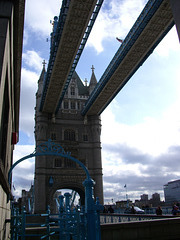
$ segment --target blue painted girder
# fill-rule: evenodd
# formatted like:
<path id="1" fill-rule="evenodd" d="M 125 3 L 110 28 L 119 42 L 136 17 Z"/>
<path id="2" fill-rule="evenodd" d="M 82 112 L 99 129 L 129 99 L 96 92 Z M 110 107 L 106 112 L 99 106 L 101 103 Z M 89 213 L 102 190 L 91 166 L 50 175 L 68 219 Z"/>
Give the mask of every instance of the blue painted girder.
<path id="1" fill-rule="evenodd" d="M 96 18 L 103 1 L 104 0 L 91 0 L 93 1 L 85 0 L 81 1 L 77 0 L 73 0 L 69 1 L 65 1 L 70 5 L 65 7 L 65 11 L 61 9 L 62 10 L 63 18 L 64 23 L 60 31 L 61 35 L 56 41 L 54 41 L 53 49 L 51 52 L 50 59 L 46 76 L 44 83 L 43 92 L 40 105 L 40 111 L 51 113 L 57 112 L 59 107 L 61 103 L 59 105 L 59 99 L 62 101 L 64 95 L 81 54 L 83 50 L 88 37 Z M 58 32 L 59 27 L 56 28 Z M 58 22 L 58 26 L 61 24 Z M 59 18 L 61 18 L 61 13 Z"/>
<path id="2" fill-rule="evenodd" d="M 88 115 L 101 114 L 102 112 L 114 98 L 133 75 L 154 50 L 155 48 L 173 26 L 174 22 L 170 4 L 168 0 L 149 0 L 145 7 L 138 18 L 120 47 L 114 56 L 109 65 L 103 74 L 94 90 L 87 101 L 85 106 L 82 111 L 82 115 Z"/>

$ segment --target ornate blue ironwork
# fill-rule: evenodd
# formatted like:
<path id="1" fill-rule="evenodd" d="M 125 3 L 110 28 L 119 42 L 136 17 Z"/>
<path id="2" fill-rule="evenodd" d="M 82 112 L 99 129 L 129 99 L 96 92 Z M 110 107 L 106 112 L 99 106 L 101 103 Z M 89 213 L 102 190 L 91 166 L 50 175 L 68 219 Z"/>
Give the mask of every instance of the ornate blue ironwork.
<path id="1" fill-rule="evenodd" d="M 36 156 L 50 155 L 57 156 L 61 156 L 70 159 L 75 162 L 83 168 L 86 174 L 88 180 L 89 178 L 90 180 L 90 176 L 88 171 L 85 165 L 77 159 L 73 157 L 72 157 L 70 152 L 65 152 L 61 145 L 59 144 L 54 143 L 50 138 L 47 142 L 44 142 L 37 146 L 34 152 L 33 153 L 26 156 L 20 159 L 13 164 L 9 171 L 8 176 L 8 181 L 10 185 L 11 179 L 11 175 L 14 168 L 17 165 L 21 162 L 25 160 Z"/>
<path id="2" fill-rule="evenodd" d="M 72 194 L 66 193 L 59 196 L 59 214 L 51 214 L 48 206 L 47 212 L 43 214 L 28 214 L 29 219 L 32 217 L 38 217 L 40 216 L 46 219 L 45 223 L 32 223 L 30 222 L 26 223 L 26 213 L 24 208 L 21 215 L 17 209 L 12 208 L 11 229 L 11 240 L 18 240 L 20 236 L 22 240 L 27 238 L 25 237 L 39 237 L 39 239 L 50 239 L 50 236 L 54 236 L 57 239 L 63 240 L 67 239 L 82 240 L 101 240 L 100 225 L 100 212 L 103 207 L 99 203 L 98 198 L 95 204 L 94 200 L 92 206 L 92 212 L 85 213 L 83 206 L 75 208 L 71 208 L 70 199 Z M 34 234 L 26 231 L 26 226 L 31 227 L 31 226 L 38 227 L 38 229 L 46 227 L 46 233 L 42 233 Z M 94 221 L 94 223 L 91 222 Z"/>
<path id="3" fill-rule="evenodd" d="M 44 142 L 37 146 L 34 152 L 34 153 L 39 154 L 41 153 L 46 154 L 61 154 L 66 155 L 64 154 L 70 155 L 71 153 L 69 152 L 65 153 L 65 152 L 61 145 L 59 144 L 57 144 L 51 141 L 53 140 L 49 139 L 48 140 L 47 142 Z"/>

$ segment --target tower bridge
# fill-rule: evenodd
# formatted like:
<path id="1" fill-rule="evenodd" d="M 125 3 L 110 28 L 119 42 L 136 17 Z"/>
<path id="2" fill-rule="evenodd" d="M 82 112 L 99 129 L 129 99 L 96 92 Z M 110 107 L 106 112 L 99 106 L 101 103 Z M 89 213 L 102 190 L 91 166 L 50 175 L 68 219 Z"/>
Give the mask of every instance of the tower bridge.
<path id="1" fill-rule="evenodd" d="M 46 141 L 50 138 L 56 143 L 60 143 L 67 152 L 71 152 L 72 157 L 80 160 L 87 168 L 91 176 L 95 181 L 94 195 L 99 197 L 102 204 L 103 202 L 102 168 L 101 157 L 101 143 L 100 139 L 101 129 L 101 123 L 100 114 L 123 87 L 132 76 L 148 57 L 174 24 L 174 20 L 169 0 L 149 0 L 145 7 L 105 71 L 98 83 L 95 74 L 94 67 L 92 67 L 92 73 L 89 86 L 83 84 L 79 76 L 75 71 L 76 66 L 103 1 L 87 0 L 83 1 L 77 0 L 64 0 L 59 18 L 54 18 L 54 28 L 51 37 L 51 52 L 47 72 L 44 65 L 38 84 L 38 90 L 36 96 L 35 131 L 36 146 Z M 84 173 L 76 165 L 69 162 L 64 158 L 59 158 L 45 156 L 41 157 L 36 157 L 35 174 L 35 211 L 44 212 L 48 204 L 53 205 L 52 200 L 56 190 L 63 188 L 69 188 L 77 191 L 83 200 L 84 188 L 82 183 L 85 178 Z M 49 179 L 53 180 L 51 186 L 49 184 Z"/>

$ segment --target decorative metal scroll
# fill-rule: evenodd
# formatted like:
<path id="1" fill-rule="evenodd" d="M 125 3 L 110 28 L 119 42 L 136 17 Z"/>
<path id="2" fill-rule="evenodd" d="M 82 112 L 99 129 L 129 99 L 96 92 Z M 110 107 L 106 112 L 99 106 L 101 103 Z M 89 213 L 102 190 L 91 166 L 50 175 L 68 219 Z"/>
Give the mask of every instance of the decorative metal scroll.
<path id="1" fill-rule="evenodd" d="M 53 140 L 49 139 L 48 140 L 48 141 L 41 144 L 37 146 L 34 152 L 34 153 L 38 154 L 36 153 L 53 154 L 51 153 L 57 154 L 61 154 L 70 156 L 72 154 L 69 152 L 65 152 L 63 148 L 60 144 L 57 144 L 51 141 Z"/>
<path id="2" fill-rule="evenodd" d="M 34 152 L 33 153 L 26 156 L 20 159 L 14 163 L 10 169 L 8 175 L 8 180 L 10 185 L 11 179 L 12 171 L 16 165 L 17 165 L 21 162 L 25 160 L 33 157 L 47 155 L 60 156 L 64 157 L 68 159 L 70 159 L 75 162 L 83 168 L 86 174 L 87 178 L 87 179 L 91 179 L 91 178 L 87 169 L 85 165 L 77 159 L 73 157 L 72 157 L 70 152 L 65 152 L 62 146 L 59 144 L 54 143 L 51 139 L 48 139 L 48 141 L 42 143 L 36 147 Z"/>

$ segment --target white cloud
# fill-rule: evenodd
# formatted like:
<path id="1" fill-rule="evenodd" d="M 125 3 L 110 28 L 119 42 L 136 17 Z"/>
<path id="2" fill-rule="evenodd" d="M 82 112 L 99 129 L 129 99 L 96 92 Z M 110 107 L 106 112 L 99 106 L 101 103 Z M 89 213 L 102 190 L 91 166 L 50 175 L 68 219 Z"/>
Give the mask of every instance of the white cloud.
<path id="1" fill-rule="evenodd" d="M 143 121 L 143 122 L 132 125 L 122 124 L 119 120 L 119 122 L 116 121 L 113 112 L 114 104 L 117 109 L 116 100 L 102 113 L 102 143 L 109 143 L 109 139 L 111 139 L 111 144 L 122 143 L 140 150 L 145 153 L 153 155 L 158 155 L 163 153 L 173 144 L 178 144 L 180 139 L 179 129 L 180 127 L 180 114 L 178 110 L 180 102 L 179 101 L 168 109 L 167 109 L 162 118 L 158 119 L 154 119 L 147 116 Z"/>
<path id="2" fill-rule="evenodd" d="M 35 94 L 37 90 L 37 82 L 39 78 L 39 75 L 34 72 L 28 70 L 24 68 L 22 70 L 21 90 L 20 105 L 20 130 L 25 132 L 31 139 L 32 142 L 34 130 L 34 110 L 36 98 L 35 99 Z"/>
<path id="3" fill-rule="evenodd" d="M 33 69 L 39 73 L 42 69 L 42 62 L 43 60 L 36 51 L 30 50 L 28 50 L 24 53 L 23 53 L 22 57 L 25 64 L 29 67 Z"/>
<path id="4" fill-rule="evenodd" d="M 12 172 L 12 180 L 13 186 L 12 190 L 15 197 L 20 197 L 21 195 L 22 189 L 23 189 L 29 190 L 32 182 L 33 184 L 34 174 L 34 167 L 35 163 L 33 158 L 29 158 L 16 165 Z M 17 145 L 16 144 L 15 149 L 13 156 L 13 163 L 34 152 L 34 145 Z"/>
<path id="5" fill-rule="evenodd" d="M 170 53 L 172 54 L 172 52 L 180 52 L 179 41 L 176 29 L 176 27 L 174 26 L 167 35 L 156 48 L 154 52 L 156 54 L 161 57 L 167 57 L 165 58 L 169 57 Z"/>
<path id="6" fill-rule="evenodd" d="M 155 192 L 161 193 L 161 197 L 163 200 L 163 185 L 172 180 L 180 178 L 178 161 L 179 163 L 180 139 L 180 114 L 179 112 L 180 98 L 175 103 L 165 111 L 161 118 L 151 118 L 147 116 L 144 121 L 134 124 L 135 125 L 122 124 L 121 121 L 117 121 L 113 109 L 118 107 L 116 100 L 102 113 L 102 157 L 104 180 L 104 184 L 105 202 L 109 202 L 112 197 L 116 200 L 123 199 L 123 185 L 128 183 L 129 189 L 128 193 L 131 200 L 138 199 L 146 190 L 150 197 Z M 109 197 L 109 185 L 111 186 L 112 193 Z M 144 188 L 141 189 L 142 184 Z"/>
<path id="7" fill-rule="evenodd" d="M 114 38 L 114 42 L 116 42 L 116 37 L 118 37 L 124 39 L 127 34 L 142 10 L 144 6 L 147 1 L 139 0 L 133 0 L 135 1 L 128 0 L 124 1 L 118 0 L 114 0 L 110 1 L 106 0 L 103 4 L 104 7 L 102 7 L 95 23 L 92 31 L 88 40 L 87 45 L 90 46 L 94 47 L 98 53 L 102 52 L 103 50 L 103 40 L 110 41 Z"/>
<path id="8" fill-rule="evenodd" d="M 15 153 L 13 157 L 13 163 L 14 163 L 18 160 L 25 156 L 29 155 L 29 154 L 33 153 L 34 149 L 35 149 L 34 146 L 35 145 L 15 145 Z"/>
<path id="9" fill-rule="evenodd" d="M 53 19 L 55 15 L 59 16 L 61 4 L 62 3 L 56 0 L 51 1 L 47 0 L 31 0 L 26 2 L 26 7 L 25 18 L 26 24 L 27 24 L 29 29 L 30 29 L 38 34 L 40 38 L 49 36 L 50 33 L 52 29 L 52 25 L 50 24 L 50 20 L 54 20 Z"/>

